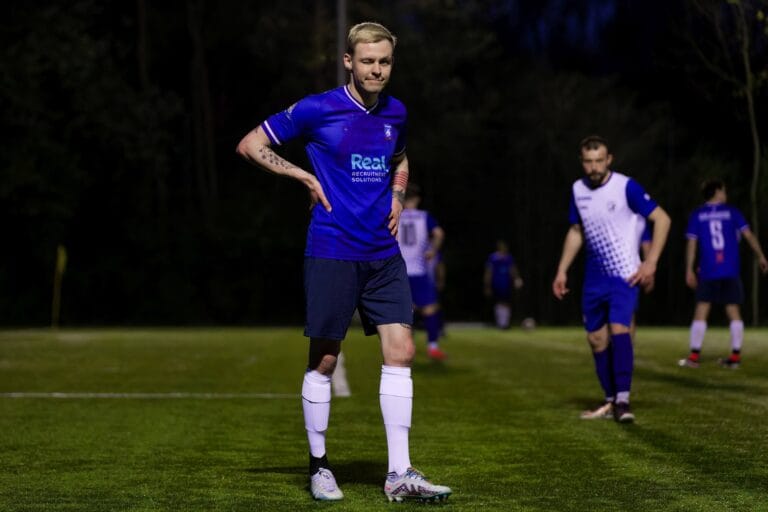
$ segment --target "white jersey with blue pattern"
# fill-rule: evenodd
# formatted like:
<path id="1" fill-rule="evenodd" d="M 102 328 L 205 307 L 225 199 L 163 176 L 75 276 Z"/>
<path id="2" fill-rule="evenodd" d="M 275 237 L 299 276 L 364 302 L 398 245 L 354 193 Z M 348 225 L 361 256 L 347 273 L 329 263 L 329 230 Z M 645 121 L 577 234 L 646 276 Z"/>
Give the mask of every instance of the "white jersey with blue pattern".
<path id="1" fill-rule="evenodd" d="M 431 233 L 438 225 L 432 216 L 425 210 L 407 208 L 402 211 L 400 218 L 397 238 L 401 253 L 405 260 L 408 276 L 422 276 L 429 274 L 429 268 L 425 253 L 429 250 Z"/>
<path id="2" fill-rule="evenodd" d="M 645 225 L 644 219 L 658 206 L 637 182 L 623 174 L 611 172 L 606 183 L 596 188 L 591 188 L 587 179 L 580 179 L 573 184 L 569 218 L 572 224 L 581 224 L 583 231 L 586 248 L 586 266 L 585 281 L 592 282 L 606 278 L 620 278 L 625 280 L 635 273 L 641 262 L 639 256 L 639 245 Z"/>

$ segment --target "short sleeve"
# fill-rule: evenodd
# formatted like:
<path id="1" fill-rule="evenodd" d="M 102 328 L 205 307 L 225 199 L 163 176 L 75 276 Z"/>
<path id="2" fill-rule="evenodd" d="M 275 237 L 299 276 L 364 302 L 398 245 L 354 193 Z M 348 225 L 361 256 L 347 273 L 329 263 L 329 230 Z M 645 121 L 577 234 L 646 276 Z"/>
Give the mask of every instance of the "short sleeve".
<path id="1" fill-rule="evenodd" d="M 398 132 L 394 153 L 394 155 L 400 155 L 405 152 L 406 146 L 407 127 L 407 123 L 404 119 L 403 123 Z"/>
<path id="2" fill-rule="evenodd" d="M 626 199 L 631 210 L 647 218 L 658 205 L 643 188 L 639 183 L 632 179 L 629 179 L 626 187 Z"/>
<path id="3" fill-rule="evenodd" d="M 734 220 L 734 224 L 737 230 L 741 232 L 749 228 L 749 225 L 742 213 L 738 209 L 734 208 L 732 210 L 732 215 Z"/>
<path id="4" fill-rule="evenodd" d="M 573 190 L 570 195 L 569 210 L 569 224 L 572 225 L 577 224 L 581 224 L 581 217 L 579 213 L 575 202 Z"/>
<path id="5" fill-rule="evenodd" d="M 311 96 L 303 99 L 292 105 L 282 112 L 273 115 L 263 122 L 261 126 L 272 143 L 278 145 L 282 144 L 292 139 L 303 136 L 309 133 L 314 122 L 318 117 L 320 113 L 320 104 Z"/>

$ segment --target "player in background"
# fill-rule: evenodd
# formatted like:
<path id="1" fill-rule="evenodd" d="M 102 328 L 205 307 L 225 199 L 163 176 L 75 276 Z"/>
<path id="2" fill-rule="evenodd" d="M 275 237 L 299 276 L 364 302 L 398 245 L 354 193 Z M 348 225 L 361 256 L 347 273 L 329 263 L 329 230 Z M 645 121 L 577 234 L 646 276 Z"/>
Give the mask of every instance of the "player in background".
<path id="1" fill-rule="evenodd" d="M 347 84 L 319 94 L 307 96 L 284 111 L 271 116 L 243 138 L 236 151 L 249 162 L 275 174 L 297 180 L 308 189 L 312 205 L 304 261 L 304 281 L 307 319 L 304 335 L 310 338 L 308 364 L 302 384 L 302 403 L 310 453 L 309 468 L 311 494 L 317 500 L 339 500 L 343 498 L 326 457 L 326 432 L 330 415 L 331 376 L 355 309 L 360 313 L 366 335 L 379 334 L 383 359 L 379 392 L 388 450 L 388 471 L 383 489 L 389 500 L 446 498 L 452 492 L 448 487 L 434 485 L 410 465 L 409 444 L 413 392 L 411 365 L 415 351 L 412 336 L 412 307 L 406 271 L 396 238 L 408 177 L 408 160 L 406 156 L 406 109 L 401 102 L 383 92 L 392 71 L 396 39 L 387 28 L 376 23 L 362 23 L 351 27 L 343 60 L 350 77 Z M 271 147 L 295 139 L 302 140 L 315 173 L 310 173 L 276 154 Z"/>
<path id="2" fill-rule="evenodd" d="M 496 326 L 501 329 L 506 329 L 510 327 L 512 290 L 520 290 L 524 285 L 515 261 L 509 250 L 507 243 L 503 240 L 497 240 L 496 251 L 490 254 L 486 261 L 483 279 L 485 297 L 492 298 L 494 305 L 494 316 Z"/>
<path id="3" fill-rule="evenodd" d="M 427 262 L 428 272 L 434 284 L 437 291 L 437 300 L 440 305 L 440 308 L 437 313 L 440 327 L 440 336 L 441 338 L 445 336 L 445 314 L 443 304 L 441 298 L 445 289 L 447 274 L 447 269 L 442 250 L 440 250 L 434 255 L 436 256 Z"/>
<path id="4" fill-rule="evenodd" d="M 670 218 L 634 179 L 611 170 L 612 157 L 606 139 L 593 135 L 582 140 L 579 146 L 580 160 L 586 177 L 576 181 L 572 187 L 569 217 L 571 226 L 566 235 L 560 260 L 552 287 L 555 298 L 562 299 L 570 291 L 567 287 L 567 272 L 582 246 L 586 244 L 586 267 L 582 300 L 583 318 L 588 340 L 592 350 L 597 375 L 605 394 L 605 402 L 595 411 L 610 410 L 619 423 L 633 422 L 635 417 L 630 408 L 630 394 L 634 362 L 634 356 L 630 328 L 638 297 L 638 286 L 648 282 L 655 273 L 657 264 L 669 231 Z M 639 255 L 640 236 L 644 227 L 638 215 L 654 222 L 651 245 L 646 259 L 641 262 Z"/>
<path id="5" fill-rule="evenodd" d="M 336 366 L 331 376 L 332 391 L 334 396 L 341 397 L 351 397 L 351 389 L 347 378 L 345 358 L 344 352 L 340 351 L 337 357 L 337 361 Z"/>
<path id="6" fill-rule="evenodd" d="M 719 179 L 708 179 L 703 184 L 701 190 L 705 203 L 691 213 L 686 231 L 687 242 L 686 253 L 686 284 L 695 291 L 696 304 L 690 331 L 690 355 L 678 362 L 680 366 L 695 368 L 699 367 L 701 349 L 707 326 L 707 321 L 712 303 L 723 304 L 730 323 L 731 356 L 718 360 L 722 367 L 737 369 L 740 365 L 744 327 L 740 310 L 743 299 L 743 289 L 740 274 L 739 244 L 741 236 L 745 238 L 758 259 L 759 266 L 764 275 L 768 270 L 768 263 L 757 238 L 752 232 L 742 213 L 736 208 L 728 204 L 725 184 Z M 694 269 L 697 253 L 699 266 L 698 276 Z"/>
<path id="7" fill-rule="evenodd" d="M 429 212 L 418 209 L 421 199 L 420 188 L 415 184 L 409 184 L 406 193 L 403 212 L 401 214 L 397 237 L 401 252 L 405 260 L 414 308 L 421 314 L 427 335 L 427 353 L 430 358 L 436 360 L 444 360 L 446 355 L 439 346 L 439 342 L 441 326 L 439 313 L 440 309 L 435 281 L 429 271 L 429 262 L 435 259 L 441 248 L 445 237 L 444 231 Z"/>

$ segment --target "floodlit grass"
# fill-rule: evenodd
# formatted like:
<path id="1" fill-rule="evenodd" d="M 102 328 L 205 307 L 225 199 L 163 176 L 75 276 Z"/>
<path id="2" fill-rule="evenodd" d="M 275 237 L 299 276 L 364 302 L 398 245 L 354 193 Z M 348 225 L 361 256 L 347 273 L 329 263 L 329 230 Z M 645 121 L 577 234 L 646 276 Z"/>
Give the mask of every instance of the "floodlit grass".
<path id="1" fill-rule="evenodd" d="M 422 506 L 389 504 L 381 492 L 386 468 L 386 449 L 377 396 L 380 358 L 377 339 L 363 337 L 354 327 L 344 345 L 353 397 L 333 401 L 328 443 L 329 457 L 347 499 L 335 504 L 314 503 L 307 492 L 307 451 L 299 395 L 307 345 L 299 329 L 207 329 L 0 331 L 0 510 L 90 511 L 389 510 Z M 601 396 L 582 330 L 540 328 L 532 332 L 454 328 L 443 345 L 450 357 L 443 365 L 425 360 L 422 333 L 417 334 L 420 352 L 414 366 L 415 400 L 410 451 L 414 464 L 436 481 L 453 487 L 454 494 L 443 508 L 454 510 L 555 511 L 768 511 L 768 331 L 747 328 L 742 369 L 735 371 L 719 369 L 714 360 L 729 351 L 726 329 L 709 329 L 700 370 L 678 368 L 675 361 L 687 352 L 687 330 L 641 327 L 636 345 L 636 370 L 632 397 L 638 423 L 626 426 L 605 420 L 581 421 L 579 411 L 598 402 Z M 30 393 L 82 393 L 55 398 Z"/>

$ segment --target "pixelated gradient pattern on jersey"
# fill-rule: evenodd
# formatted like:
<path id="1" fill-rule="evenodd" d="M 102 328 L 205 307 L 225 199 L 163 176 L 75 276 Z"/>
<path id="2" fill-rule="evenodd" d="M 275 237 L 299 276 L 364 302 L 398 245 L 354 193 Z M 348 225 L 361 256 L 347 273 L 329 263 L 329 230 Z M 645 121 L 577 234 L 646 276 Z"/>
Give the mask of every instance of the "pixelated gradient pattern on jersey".
<path id="1" fill-rule="evenodd" d="M 624 238 L 616 231 L 616 227 L 609 223 L 593 221 L 586 217 L 583 225 L 587 247 L 588 264 L 605 276 L 627 278 L 635 272 L 637 265 L 637 258 L 632 256 L 633 249 L 623 244 Z"/>

